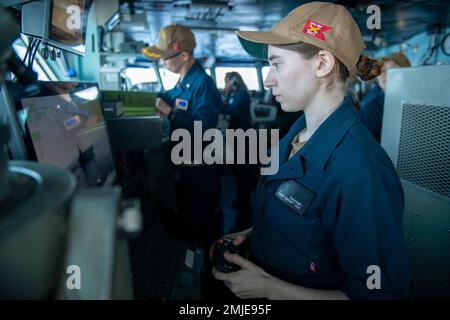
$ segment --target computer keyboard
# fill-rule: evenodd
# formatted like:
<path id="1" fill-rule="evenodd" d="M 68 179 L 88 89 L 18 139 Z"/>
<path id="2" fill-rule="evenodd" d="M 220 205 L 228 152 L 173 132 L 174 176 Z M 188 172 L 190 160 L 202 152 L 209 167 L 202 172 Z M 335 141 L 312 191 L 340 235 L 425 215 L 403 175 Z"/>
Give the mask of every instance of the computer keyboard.
<path id="1" fill-rule="evenodd" d="M 149 232 L 151 233 L 144 237 L 144 246 L 147 247 L 146 253 L 135 279 L 137 299 L 172 299 L 176 283 L 176 275 L 183 256 L 183 247 L 181 242 L 167 237 L 162 230 L 154 229 Z"/>

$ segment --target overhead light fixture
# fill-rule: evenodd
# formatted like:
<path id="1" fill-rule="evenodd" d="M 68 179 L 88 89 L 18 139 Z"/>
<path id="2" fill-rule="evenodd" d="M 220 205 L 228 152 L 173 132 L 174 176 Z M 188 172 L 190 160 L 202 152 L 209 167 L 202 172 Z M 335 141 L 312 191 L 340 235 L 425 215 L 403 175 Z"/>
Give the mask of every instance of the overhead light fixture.
<path id="1" fill-rule="evenodd" d="M 181 0 L 173 2 L 174 7 L 186 7 L 186 14 L 185 18 L 188 20 L 192 20 L 213 21 L 220 17 L 233 8 L 232 2 L 228 0 L 216 0 L 212 1 L 202 0 L 193 0 L 189 1 Z"/>
<path id="2" fill-rule="evenodd" d="M 418 51 L 418 46 L 420 45 L 414 45 L 407 43 L 402 43 L 400 46 L 400 50 L 402 51 L 406 51 L 408 48 L 412 50 L 413 53 L 417 53 Z"/>
<path id="3" fill-rule="evenodd" d="M 373 41 L 373 43 L 377 46 L 378 46 L 382 45 L 383 41 L 383 39 L 381 37 L 377 36 L 376 35 Z"/>

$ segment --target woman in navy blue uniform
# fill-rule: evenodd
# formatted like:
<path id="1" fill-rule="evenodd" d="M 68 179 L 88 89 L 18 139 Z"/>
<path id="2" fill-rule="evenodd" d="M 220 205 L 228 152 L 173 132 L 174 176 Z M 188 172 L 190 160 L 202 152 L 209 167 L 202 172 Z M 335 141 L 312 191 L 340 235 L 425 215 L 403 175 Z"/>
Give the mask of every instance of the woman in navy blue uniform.
<path id="1" fill-rule="evenodd" d="M 262 177 L 258 186 L 255 214 L 251 228 L 225 237 L 232 238 L 236 246 L 248 241 L 250 249 L 249 260 L 235 254 L 225 254 L 226 259 L 240 267 L 239 271 L 228 273 L 219 272 L 215 266 L 212 271 L 215 278 L 222 281 L 239 298 L 297 299 L 385 299 L 408 298 L 410 290 L 410 272 L 408 256 L 403 238 L 403 217 L 404 201 L 403 190 L 392 163 L 385 152 L 375 141 L 359 120 L 346 94 L 346 85 L 349 78 L 357 74 L 364 80 L 372 79 L 376 74 L 372 61 L 360 55 L 365 47 L 358 26 L 345 7 L 331 3 L 313 2 L 298 7 L 272 28 L 270 32 L 238 32 L 239 39 L 245 50 L 254 57 L 269 60 L 271 68 L 264 84 L 271 89 L 284 110 L 291 112 L 303 110 L 304 114 L 292 127 L 273 152 L 279 152 L 280 165 L 277 174 Z"/>
<path id="2" fill-rule="evenodd" d="M 224 101 L 224 107 L 220 112 L 228 116 L 228 129 L 241 129 L 245 130 L 251 128 L 251 120 L 250 111 L 251 99 L 247 88 L 242 78 L 238 72 L 230 72 L 225 75 L 225 88 L 223 94 L 225 94 Z"/>

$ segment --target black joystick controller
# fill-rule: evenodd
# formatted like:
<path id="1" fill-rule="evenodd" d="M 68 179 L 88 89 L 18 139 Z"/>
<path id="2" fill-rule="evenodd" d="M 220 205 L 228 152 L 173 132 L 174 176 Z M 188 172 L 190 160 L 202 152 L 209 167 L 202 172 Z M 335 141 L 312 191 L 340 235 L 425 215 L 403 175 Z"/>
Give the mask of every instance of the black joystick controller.
<path id="1" fill-rule="evenodd" d="M 242 269 L 237 265 L 226 260 L 224 256 L 225 252 L 228 252 L 232 254 L 237 254 L 247 259 L 248 259 L 249 253 L 243 246 L 233 244 L 233 240 L 225 238 L 219 240 L 215 243 L 214 258 L 216 268 L 220 271 L 226 273 L 234 272 Z"/>

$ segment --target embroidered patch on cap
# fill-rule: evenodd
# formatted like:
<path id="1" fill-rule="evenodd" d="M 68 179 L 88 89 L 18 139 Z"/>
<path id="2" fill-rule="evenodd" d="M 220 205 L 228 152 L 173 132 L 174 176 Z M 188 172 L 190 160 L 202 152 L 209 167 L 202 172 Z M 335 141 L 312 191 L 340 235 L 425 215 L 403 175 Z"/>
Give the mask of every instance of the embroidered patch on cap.
<path id="1" fill-rule="evenodd" d="M 318 23 L 311 20 L 308 20 L 304 26 L 303 29 L 303 33 L 319 39 L 325 42 L 325 38 L 323 33 L 331 29 L 332 28 Z"/>
<path id="2" fill-rule="evenodd" d="M 180 99 L 176 99 L 175 104 L 176 108 L 182 110 L 187 110 L 188 106 L 188 101 L 186 100 Z"/>

